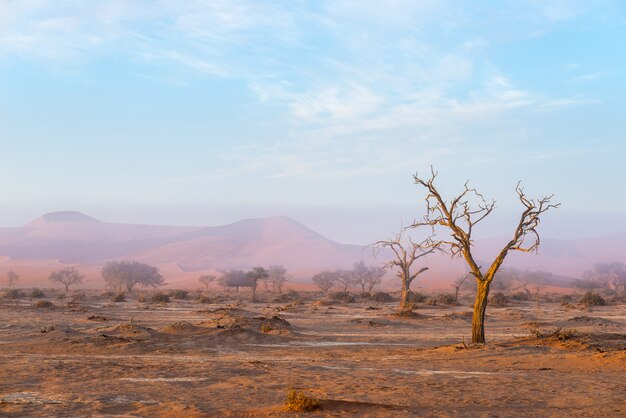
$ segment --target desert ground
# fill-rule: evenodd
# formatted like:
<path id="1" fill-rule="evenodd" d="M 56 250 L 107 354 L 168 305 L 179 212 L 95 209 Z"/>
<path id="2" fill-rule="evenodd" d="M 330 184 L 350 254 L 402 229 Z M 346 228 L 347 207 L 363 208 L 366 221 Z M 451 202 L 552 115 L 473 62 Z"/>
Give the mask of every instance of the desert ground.
<path id="1" fill-rule="evenodd" d="M 190 293 L 187 298 L 155 303 L 148 292 L 136 292 L 122 302 L 112 302 L 110 296 L 91 290 L 64 297 L 59 290 L 44 290 L 44 298 L 0 299 L 0 416 L 139 416 L 186 417 L 220 416 L 230 417 L 298 415 L 285 409 L 286 393 L 293 388 L 319 400 L 320 408 L 302 415 L 319 416 L 415 416 L 452 417 L 626 416 L 626 303 L 590 308 L 574 303 L 562 303 L 557 296 L 540 301 L 514 301 L 504 307 L 487 307 L 486 346 L 471 346 L 471 300 L 467 294 L 458 306 L 418 304 L 412 316 L 397 316 L 397 300 L 382 302 L 363 297 L 333 298 L 314 292 L 289 293 L 281 296 L 260 293 L 260 302 L 250 303 L 248 293 L 222 292 Z"/>

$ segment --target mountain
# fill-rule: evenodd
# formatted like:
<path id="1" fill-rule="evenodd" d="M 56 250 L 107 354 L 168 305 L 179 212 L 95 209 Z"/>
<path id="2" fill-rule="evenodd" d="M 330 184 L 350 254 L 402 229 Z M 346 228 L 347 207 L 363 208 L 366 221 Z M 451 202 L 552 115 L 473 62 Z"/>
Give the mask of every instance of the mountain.
<path id="1" fill-rule="evenodd" d="M 181 271 L 199 271 L 209 269 L 246 268 L 257 265 L 283 264 L 289 269 L 302 270 L 347 267 L 362 258 L 362 247 L 340 244 L 326 238 L 289 217 L 275 217 L 260 219 L 247 219 L 224 226 L 210 227 L 181 227 L 123 224 L 102 222 L 78 212 L 56 212 L 47 214 L 19 228 L 0 228 L 0 255 L 13 259 L 30 260 L 52 259 L 64 263 L 87 264 L 98 264 L 115 259 L 131 259 L 156 264 L 176 264 Z"/>
<path id="2" fill-rule="evenodd" d="M 93 278 L 98 278 L 101 266 L 108 260 L 131 259 L 159 266 L 171 282 L 183 280 L 197 281 L 197 272 L 235 268 L 249 268 L 256 265 L 282 264 L 295 276 L 306 277 L 325 269 L 349 268 L 359 259 L 374 264 L 371 253 L 361 246 L 341 244 L 328 239 L 291 218 L 281 216 L 257 219 L 246 219 L 228 225 L 207 227 L 182 227 L 128 224 L 103 222 L 78 212 L 56 212 L 43 215 L 21 227 L 0 228 L 0 271 L 15 268 L 18 272 L 31 271 L 44 281 L 50 271 L 65 263 L 78 264 Z M 539 255 L 510 252 L 503 266 L 524 269 L 549 271 L 565 281 L 578 277 L 595 263 L 606 261 L 626 261 L 626 234 L 614 234 L 609 236 L 576 240 L 543 239 Z M 427 256 L 419 263 L 430 268 L 418 281 L 417 286 L 446 287 L 451 280 L 468 270 L 461 259 L 451 260 L 446 254 Z M 474 255 L 485 269 L 507 240 L 508 236 L 476 240 Z M 378 264 L 390 255 L 383 251 L 379 256 Z"/>

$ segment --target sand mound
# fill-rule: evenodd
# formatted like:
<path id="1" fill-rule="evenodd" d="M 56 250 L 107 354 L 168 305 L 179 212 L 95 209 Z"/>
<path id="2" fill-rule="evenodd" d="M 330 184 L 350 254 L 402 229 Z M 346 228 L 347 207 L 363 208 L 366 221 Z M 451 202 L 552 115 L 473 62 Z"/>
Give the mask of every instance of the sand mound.
<path id="1" fill-rule="evenodd" d="M 192 324 L 186 321 L 180 321 L 171 324 L 159 330 L 161 332 L 168 333 L 183 334 L 187 334 L 200 332 L 205 330 L 205 329 Z"/>
<path id="2" fill-rule="evenodd" d="M 154 329 L 148 327 L 142 326 L 131 321 L 131 322 L 121 324 L 103 329 L 101 330 L 102 334 L 127 337 L 150 337 L 156 335 L 158 331 L 152 330 Z"/>

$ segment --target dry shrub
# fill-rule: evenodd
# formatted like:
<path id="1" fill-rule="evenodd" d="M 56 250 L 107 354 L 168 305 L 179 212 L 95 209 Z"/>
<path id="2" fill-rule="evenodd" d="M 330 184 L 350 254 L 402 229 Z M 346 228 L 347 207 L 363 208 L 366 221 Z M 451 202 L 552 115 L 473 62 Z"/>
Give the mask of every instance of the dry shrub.
<path id="1" fill-rule="evenodd" d="M 355 298 L 351 293 L 341 291 L 343 292 L 334 292 L 329 295 L 329 299 L 348 303 L 353 303 L 355 302 Z"/>
<path id="2" fill-rule="evenodd" d="M 281 294 L 274 298 L 273 301 L 277 303 L 285 303 L 301 299 L 300 294 L 294 290 L 293 289 L 289 289 L 286 293 Z"/>
<path id="3" fill-rule="evenodd" d="M 384 303 L 388 302 L 392 302 L 394 299 L 389 293 L 385 292 L 377 292 L 371 296 L 371 299 L 376 302 Z"/>
<path id="4" fill-rule="evenodd" d="M 287 394 L 287 397 L 285 401 L 285 404 L 288 410 L 296 412 L 300 412 L 313 411 L 319 408 L 320 406 L 319 400 L 300 391 L 294 389 L 290 389 Z"/>
<path id="5" fill-rule="evenodd" d="M 518 291 L 520 292 L 513 293 L 510 297 L 511 300 L 520 301 L 527 301 L 531 299 L 531 295 L 529 293 L 522 291 Z"/>
<path id="6" fill-rule="evenodd" d="M 169 303 L 170 301 L 170 297 L 169 295 L 159 291 L 151 296 L 151 301 L 157 303 Z"/>
<path id="7" fill-rule="evenodd" d="M 453 306 L 457 305 L 456 299 L 454 295 L 450 294 L 441 294 L 429 299 L 427 302 L 428 305 L 435 305 L 433 306 L 442 305 L 446 305 Z"/>
<path id="8" fill-rule="evenodd" d="M 421 293 L 417 292 L 411 292 L 409 298 L 409 302 L 416 304 L 425 302 L 428 299 L 427 296 Z"/>
<path id="9" fill-rule="evenodd" d="M 505 307 L 508 305 L 509 301 L 506 295 L 505 295 L 501 292 L 497 292 L 491 296 L 489 300 L 490 305 L 494 307 Z"/>
<path id="10" fill-rule="evenodd" d="M 208 304 L 212 302 L 212 300 L 209 296 L 199 295 L 196 299 L 197 302 L 199 303 Z"/>
<path id="11" fill-rule="evenodd" d="M 37 308 L 43 308 L 54 309 L 55 307 L 55 306 L 52 302 L 43 300 L 39 300 L 41 301 L 38 301 L 33 305 Z"/>
<path id="12" fill-rule="evenodd" d="M 33 288 L 28 296 L 31 298 L 41 298 L 45 297 L 45 293 L 41 290 L 37 288 Z"/>
<path id="13" fill-rule="evenodd" d="M 124 292 L 120 292 L 120 293 L 114 295 L 111 300 L 113 301 L 111 302 L 122 302 L 126 301 L 126 297 Z"/>
<path id="14" fill-rule="evenodd" d="M 169 293 L 169 296 L 175 299 L 184 300 L 188 299 L 189 293 L 187 290 L 183 290 L 179 289 L 178 290 L 174 290 Z"/>
<path id="15" fill-rule="evenodd" d="M 18 289 L 6 289 L 3 294 L 3 298 L 8 299 L 18 299 L 25 296 L 24 292 L 22 292 Z"/>
<path id="16" fill-rule="evenodd" d="M 602 306 L 606 305 L 606 302 L 604 298 L 597 293 L 592 291 L 587 291 L 583 296 L 580 301 L 581 304 L 588 306 Z"/>
<path id="17" fill-rule="evenodd" d="M 264 333 L 268 333 L 274 329 L 269 325 L 265 324 L 261 326 L 261 331 Z"/>

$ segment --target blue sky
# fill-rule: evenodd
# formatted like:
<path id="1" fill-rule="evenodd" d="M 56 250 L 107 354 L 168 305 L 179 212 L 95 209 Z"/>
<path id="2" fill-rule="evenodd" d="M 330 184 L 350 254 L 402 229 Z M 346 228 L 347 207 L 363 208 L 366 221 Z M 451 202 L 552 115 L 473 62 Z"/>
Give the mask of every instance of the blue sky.
<path id="1" fill-rule="evenodd" d="M 563 207 L 546 218 L 545 234 L 566 238 L 626 230 L 626 163 L 626 3 L 619 1 L 303 1 L 129 1 L 0 0 L 0 225 L 13 226 L 52 210 L 78 210 L 107 221 L 173 224 L 219 224 L 250 216 L 291 215 L 330 237 L 345 242 L 367 243 L 393 231 L 401 222 L 421 215 L 423 194 L 412 184 L 412 173 L 436 166 L 443 191 L 453 194 L 468 179 L 486 195 L 497 199 L 500 212 L 483 234 L 508 233 L 507 224 L 518 208 L 513 186 L 521 179 L 530 195 L 556 194 Z"/>

